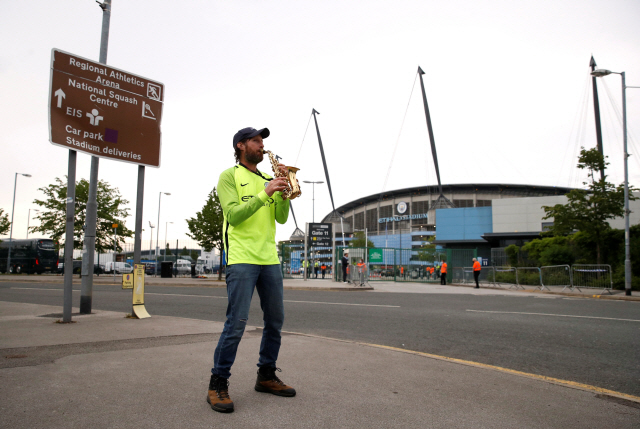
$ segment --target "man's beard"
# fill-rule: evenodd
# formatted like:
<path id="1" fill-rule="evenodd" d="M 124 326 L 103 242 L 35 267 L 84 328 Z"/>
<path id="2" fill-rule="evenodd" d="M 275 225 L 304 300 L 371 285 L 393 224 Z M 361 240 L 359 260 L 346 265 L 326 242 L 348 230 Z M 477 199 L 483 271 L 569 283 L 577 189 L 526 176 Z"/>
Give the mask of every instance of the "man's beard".
<path id="1" fill-rule="evenodd" d="M 263 153 L 260 151 L 251 152 L 247 151 L 246 155 L 245 153 L 245 158 L 247 162 L 253 164 L 257 165 L 259 163 L 263 160 Z"/>

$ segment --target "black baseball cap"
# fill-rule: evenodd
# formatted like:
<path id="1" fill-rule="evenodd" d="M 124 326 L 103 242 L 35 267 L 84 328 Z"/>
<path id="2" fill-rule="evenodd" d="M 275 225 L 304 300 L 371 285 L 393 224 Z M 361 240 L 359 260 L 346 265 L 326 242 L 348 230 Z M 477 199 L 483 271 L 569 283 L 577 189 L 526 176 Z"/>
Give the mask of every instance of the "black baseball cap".
<path id="1" fill-rule="evenodd" d="M 237 146 L 237 142 L 238 143 L 243 140 L 252 138 L 258 135 L 261 135 L 263 139 L 268 137 L 270 135 L 270 131 L 266 128 L 261 129 L 257 130 L 251 127 L 240 129 L 234 136 L 233 140 L 233 144 L 234 150 Z"/>

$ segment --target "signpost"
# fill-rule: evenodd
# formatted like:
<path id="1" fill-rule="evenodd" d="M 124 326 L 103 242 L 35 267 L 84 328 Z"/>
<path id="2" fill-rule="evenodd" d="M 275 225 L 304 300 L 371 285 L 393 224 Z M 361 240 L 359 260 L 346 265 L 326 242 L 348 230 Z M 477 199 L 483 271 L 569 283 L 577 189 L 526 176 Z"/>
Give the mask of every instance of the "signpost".
<path id="1" fill-rule="evenodd" d="M 314 252 L 314 259 L 318 258 L 317 248 L 323 247 L 326 248 L 333 246 L 333 240 L 332 223 L 308 223 L 308 235 L 307 233 L 308 241 L 308 246 L 309 252 Z M 305 256 L 308 266 L 312 267 L 312 273 L 315 269 L 315 261 L 309 262 L 306 249 L 305 250 Z"/>
<path id="2" fill-rule="evenodd" d="M 52 49 L 50 76 L 49 103 L 49 131 L 51 143 L 69 149 L 69 177 L 67 207 L 67 237 L 73 230 L 76 150 L 92 156 L 90 183 L 86 214 L 85 247 L 86 251 L 83 257 L 90 268 L 93 264 L 96 225 L 98 168 L 99 157 L 138 164 L 138 181 L 135 235 L 134 262 L 140 263 L 141 246 L 142 212 L 145 166 L 160 167 L 162 109 L 164 97 L 164 84 L 106 65 L 106 57 L 111 0 L 106 0 L 99 5 L 103 10 L 103 31 L 101 43 L 100 63 L 56 49 Z M 91 314 L 93 273 L 91 269 L 83 270 L 80 309 L 81 314 Z M 71 277 L 65 277 L 64 322 L 69 322 L 71 318 Z M 65 252 L 72 256 L 72 248 L 67 247 Z"/>
<path id="3" fill-rule="evenodd" d="M 53 48 L 51 60 L 49 127 L 51 144 L 86 153 L 90 155 L 155 167 L 160 167 L 161 127 L 164 85 L 157 82 Z"/>
<path id="4" fill-rule="evenodd" d="M 332 225 L 331 223 L 309 223 L 309 247 L 331 247 L 333 242 Z"/>

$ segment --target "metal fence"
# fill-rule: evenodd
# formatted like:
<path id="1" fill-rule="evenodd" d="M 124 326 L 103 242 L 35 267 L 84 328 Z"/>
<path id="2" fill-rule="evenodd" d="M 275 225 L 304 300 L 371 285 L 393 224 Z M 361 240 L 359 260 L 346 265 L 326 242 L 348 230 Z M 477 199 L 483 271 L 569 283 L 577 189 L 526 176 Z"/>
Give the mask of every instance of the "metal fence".
<path id="1" fill-rule="evenodd" d="M 541 275 L 542 283 L 545 287 L 550 286 L 563 286 L 562 292 L 567 288 L 572 289 L 573 284 L 572 279 L 572 271 L 570 265 L 557 265 L 555 266 L 545 266 L 541 267 Z"/>
<path id="2" fill-rule="evenodd" d="M 611 291 L 613 287 L 611 265 L 583 264 L 574 264 L 572 267 L 572 288 L 575 288 L 581 291 L 581 289 L 601 289 L 611 294 Z"/>
<path id="3" fill-rule="evenodd" d="M 492 286 L 496 286 L 496 272 L 495 267 L 491 266 L 486 267 L 481 267 L 480 274 L 478 279 L 478 283 Z M 475 284 L 474 272 L 473 267 L 464 267 L 461 269 L 457 269 L 457 272 L 462 274 L 462 284 Z"/>
<path id="4" fill-rule="evenodd" d="M 520 287 L 517 281 L 517 272 L 516 268 L 507 266 L 495 266 L 494 269 L 495 282 L 496 286 L 502 287 L 504 285 L 510 285 L 509 288 L 510 289 L 514 287 L 517 289 Z"/>
<path id="5" fill-rule="evenodd" d="M 540 288 L 542 291 L 544 287 L 542 283 L 541 270 L 539 267 L 516 267 L 516 274 L 517 284 L 524 289 L 524 286 L 536 286 L 536 289 Z"/>

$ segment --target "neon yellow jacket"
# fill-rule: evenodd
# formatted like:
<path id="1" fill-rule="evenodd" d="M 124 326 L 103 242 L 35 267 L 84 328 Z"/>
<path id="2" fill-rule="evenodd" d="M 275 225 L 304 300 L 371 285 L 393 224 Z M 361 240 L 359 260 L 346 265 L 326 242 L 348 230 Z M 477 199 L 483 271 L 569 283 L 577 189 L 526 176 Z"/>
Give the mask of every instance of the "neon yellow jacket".
<path id="1" fill-rule="evenodd" d="M 290 204 L 289 200 L 283 200 L 280 192 L 274 193 L 272 197 L 268 196 L 264 190 L 272 176 L 259 172 L 255 173 L 240 164 L 222 172 L 219 178 L 217 192 L 222 206 L 224 219 L 223 228 L 223 237 L 226 256 L 226 263 L 230 265 L 243 263 L 261 265 L 271 265 L 280 263 L 277 253 L 275 241 L 276 221 L 281 224 L 285 224 L 288 218 Z"/>

